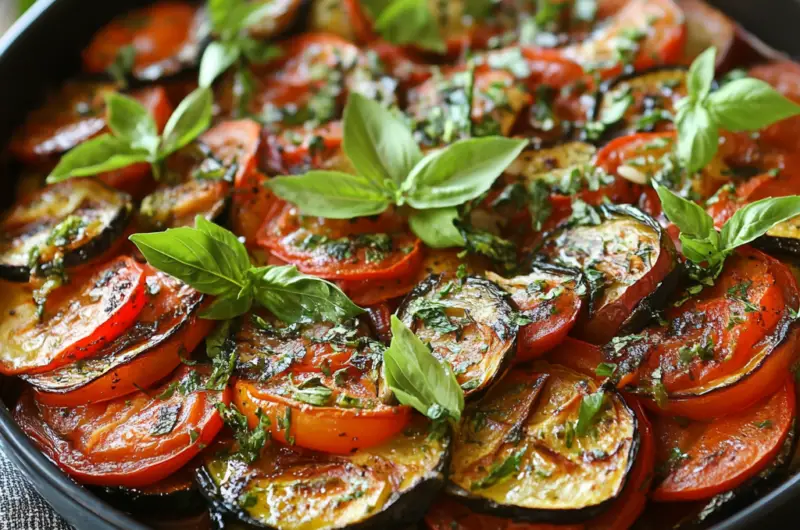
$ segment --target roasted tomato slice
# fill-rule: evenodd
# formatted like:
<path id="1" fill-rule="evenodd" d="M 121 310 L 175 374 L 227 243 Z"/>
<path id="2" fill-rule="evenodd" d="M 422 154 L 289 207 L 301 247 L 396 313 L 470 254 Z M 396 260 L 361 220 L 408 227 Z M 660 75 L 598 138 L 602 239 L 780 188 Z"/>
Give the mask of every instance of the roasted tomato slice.
<path id="1" fill-rule="evenodd" d="M 512 73 L 502 70 L 493 70 L 486 67 L 479 67 L 473 70 L 452 69 L 443 73 L 434 72 L 434 76 L 408 91 L 406 113 L 411 116 L 416 137 L 422 143 L 435 146 L 474 136 L 509 135 L 521 112 L 531 101 L 530 95 L 518 87 Z"/>
<path id="2" fill-rule="evenodd" d="M 678 415 L 700 420 L 716 418 L 750 406 L 779 389 L 794 359 L 794 352 L 800 332 L 792 323 L 791 311 L 800 301 L 795 280 L 786 266 L 762 253 L 749 247 L 740 247 L 728 260 L 715 284 L 676 306 L 668 307 L 663 316 L 666 324 L 647 328 L 642 333 L 615 339 L 606 350 L 606 361 L 618 363 L 617 375 L 621 385 L 653 398 L 652 409 L 661 414 Z"/>
<path id="3" fill-rule="evenodd" d="M 245 244 L 250 247 L 256 245 L 260 229 L 273 203 L 280 201 L 266 185 L 268 177 L 257 171 L 244 178 L 234 186 L 231 199 L 231 207 L 229 219 L 232 230 L 245 239 Z"/>
<path id="4" fill-rule="evenodd" d="M 432 274 L 444 274 L 455 275 L 462 262 L 467 268 L 467 272 L 473 272 L 473 266 L 458 257 L 458 250 L 426 249 L 424 259 L 420 268 L 413 274 L 402 277 L 385 280 L 345 281 L 338 282 L 340 287 L 358 306 L 372 306 L 407 294 L 419 283 Z"/>
<path id="5" fill-rule="evenodd" d="M 610 132 L 615 136 L 624 136 L 639 132 L 649 132 L 670 130 L 674 129 L 675 103 L 687 95 L 686 78 L 688 73 L 682 68 L 664 67 L 641 73 L 633 73 L 619 78 L 598 96 L 594 119 L 601 122 L 610 121 L 612 116 L 618 120 L 610 126 Z M 624 113 L 617 114 L 619 107 L 624 108 Z"/>
<path id="6" fill-rule="evenodd" d="M 234 398 L 239 409 L 246 414 L 252 426 L 259 424 L 259 414 L 264 413 L 270 418 L 270 429 L 274 438 L 313 450 L 342 454 L 381 443 L 403 429 L 409 420 L 411 408 L 384 405 L 380 362 L 383 345 L 368 339 L 362 331 L 350 323 L 333 326 L 329 324 L 294 325 L 288 326 L 264 314 L 246 319 L 232 336 L 231 346 L 239 353 L 235 372 L 240 379 L 236 382 Z"/>
<path id="7" fill-rule="evenodd" d="M 485 391 L 506 372 L 514 355 L 518 328 L 506 295 L 497 285 L 483 278 L 469 276 L 462 281 L 447 275 L 432 275 L 411 292 L 398 310 L 398 317 L 423 341 L 430 344 L 434 355 L 450 364 L 466 396 L 476 395 Z"/>
<path id="8" fill-rule="evenodd" d="M 750 76 L 764 81 L 770 84 L 779 92 L 788 98 L 796 102 L 800 102 L 800 65 L 790 61 L 782 61 L 754 67 L 749 72 Z M 795 116 L 781 121 L 770 126 L 760 132 L 760 137 L 766 142 L 795 152 L 800 150 L 800 117 Z"/>
<path id="9" fill-rule="evenodd" d="M 295 207 L 287 203 L 277 203 L 270 210 L 276 213 L 267 217 L 258 239 L 259 244 L 284 261 L 296 265 L 300 271 L 327 279 L 352 280 L 386 279 L 402 277 L 415 272 L 420 266 L 423 256 L 422 245 L 419 239 L 409 232 L 404 219 L 391 210 L 378 216 L 353 220 L 335 220 L 302 216 Z"/>
<path id="10" fill-rule="evenodd" d="M 730 491 L 758 474 L 774 460 L 794 428 L 796 401 L 793 381 L 787 377 L 783 386 L 774 394 L 745 410 L 730 408 L 730 415 L 707 422 L 683 420 L 665 416 L 655 418 L 654 423 L 657 435 L 659 468 L 665 471 L 652 495 L 653 499 L 659 501 L 683 501 L 708 499 L 720 493 Z"/>
<path id="11" fill-rule="evenodd" d="M 529 274 L 506 279 L 492 273 L 487 273 L 487 279 L 494 282 L 510 295 L 512 300 L 524 318 L 531 322 L 522 325 L 519 331 L 515 361 L 523 362 L 536 358 L 561 343 L 577 321 L 584 304 L 584 299 L 587 289 L 583 279 L 573 270 L 546 265 L 535 265 Z"/>
<path id="12" fill-rule="evenodd" d="M 114 245 L 126 229 L 133 208 L 131 196 L 112 189 L 93 179 L 74 179 L 45 187 L 28 195 L 4 215 L 0 223 L 0 275 L 10 280 L 27 282 L 32 274 L 45 275 L 50 270 L 60 268 L 72 269 L 102 254 Z"/>
<path id="13" fill-rule="evenodd" d="M 46 163 L 88 139 L 106 130 L 105 107 L 105 94 L 116 91 L 116 86 L 112 84 L 81 82 L 73 81 L 67 83 L 57 92 L 51 95 L 42 107 L 30 114 L 21 129 L 10 144 L 9 149 L 14 156 L 28 163 Z M 159 87 L 142 89 L 132 94 L 145 106 L 154 118 L 160 130 L 166 123 L 172 110 L 165 91 Z M 149 170 L 145 164 L 145 174 Z"/>
<path id="14" fill-rule="evenodd" d="M 46 373 L 24 376 L 25 380 L 35 388 L 37 401 L 52 406 L 73 406 L 110 400 L 152 386 L 169 375 L 181 362 L 181 357 L 187 358 L 209 332 L 213 322 L 196 318 L 196 314 L 203 297 L 198 292 L 179 281 L 147 266 L 146 284 L 147 297 L 144 306 L 135 323 L 121 335 L 101 349 L 93 356 Z"/>
<path id="15" fill-rule="evenodd" d="M 600 70 L 605 77 L 616 75 L 626 65 L 631 64 L 635 70 L 642 70 L 656 65 L 675 63 L 681 58 L 686 37 L 686 30 L 682 10 L 671 0 L 630 0 L 626 5 L 601 27 L 582 42 L 564 48 L 562 52 L 564 56 L 588 68 Z"/>
<path id="16" fill-rule="evenodd" d="M 69 475 L 85 484 L 109 486 L 143 487 L 158 482 L 181 468 L 200 452 L 201 448 L 211 443 L 224 424 L 215 405 L 230 402 L 230 390 L 219 392 L 202 390 L 201 372 L 182 366 L 171 379 L 160 387 L 101 403 L 68 408 L 52 407 L 37 403 L 29 390 L 23 393 L 15 409 L 14 416 L 21 428 L 39 447 L 42 451 Z"/>
<path id="17" fill-rule="evenodd" d="M 75 361 L 92 356 L 126 331 L 135 321 L 145 305 L 145 272 L 131 257 L 120 257 L 98 268 L 94 273 L 71 279 L 69 284 L 50 293 L 40 313 L 29 288 L 21 286 L 8 289 L 4 302 L 0 332 L 4 345 L 0 354 L 0 373 L 11 374 L 46 372 Z"/>
<path id="18" fill-rule="evenodd" d="M 600 390 L 598 382 L 563 367 L 540 363 L 529 369 L 515 368 L 482 399 L 467 406 L 461 428 L 455 438 L 447 492 L 476 510 L 531 522 L 552 523 L 575 523 L 587 521 L 609 507 L 623 492 L 639 448 L 639 435 L 636 416 L 617 392 Z M 596 414 L 587 419 L 585 400 L 601 401 Z"/>
<path id="19" fill-rule="evenodd" d="M 582 270 L 589 285 L 591 302 L 588 321 L 576 330 L 577 337 L 600 344 L 607 342 L 621 329 L 635 328 L 644 319 L 649 319 L 653 308 L 657 308 L 674 287 L 672 280 L 678 278 L 672 272 L 677 270 L 676 252 L 672 241 L 656 221 L 633 207 L 623 205 L 615 206 L 586 207 L 587 216 L 570 219 L 546 237 L 537 252 L 537 260 Z"/>
<path id="20" fill-rule="evenodd" d="M 202 492 L 214 507 L 254 528 L 267 529 L 302 530 L 312 528 L 365 528 L 374 524 L 378 528 L 404 528 L 420 519 L 443 486 L 449 452 L 450 438 L 447 433 L 432 437 L 430 423 L 418 415 L 405 430 L 379 446 L 358 451 L 350 455 L 329 455 L 270 443 L 257 460 L 249 464 L 236 456 L 237 447 L 222 443 L 223 450 L 207 451 L 203 466 L 197 471 L 197 480 Z"/>
<path id="21" fill-rule="evenodd" d="M 203 40 L 206 36 L 208 27 L 201 9 L 193 2 L 159 1 L 153 5 L 128 12 L 114 19 L 98 32 L 83 53 L 83 67 L 86 72 L 94 74 L 105 72 L 122 54 L 132 53 L 133 61 L 132 74 L 138 79 L 151 81 L 173 74 L 197 64 Z"/>

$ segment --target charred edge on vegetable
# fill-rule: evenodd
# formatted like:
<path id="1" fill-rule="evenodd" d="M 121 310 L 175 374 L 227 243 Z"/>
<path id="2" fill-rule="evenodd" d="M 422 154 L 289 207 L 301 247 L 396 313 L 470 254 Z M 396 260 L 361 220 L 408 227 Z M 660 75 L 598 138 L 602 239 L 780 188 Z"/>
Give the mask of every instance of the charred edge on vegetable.
<path id="1" fill-rule="evenodd" d="M 677 65 L 658 66 L 640 71 L 631 71 L 604 82 L 596 93 L 594 100 L 588 112 L 591 120 L 596 121 L 600 120 L 603 107 L 603 99 L 620 84 L 638 78 L 649 76 L 653 74 L 660 74 L 673 72 L 677 75 L 681 74 L 685 74 L 689 71 L 686 67 Z M 603 145 L 624 134 L 631 124 L 622 119 L 615 123 L 607 125 L 605 129 L 596 141 L 589 142 L 597 145 Z M 717 88 L 715 80 L 712 84 L 712 88 Z"/>
<path id="2" fill-rule="evenodd" d="M 111 247 L 124 232 L 133 213 L 133 205 L 132 198 L 127 194 L 118 190 L 113 191 L 119 195 L 121 203 L 115 217 L 106 225 L 106 229 L 82 246 L 64 254 L 63 261 L 56 265 L 52 263 L 40 263 L 38 268 L 42 276 L 46 276 L 50 272 L 58 273 L 63 269 L 68 269 L 76 267 L 100 255 Z M 0 277 L 15 282 L 26 283 L 30 281 L 32 270 L 29 265 L 16 266 L 8 265 L 0 262 Z M 100 182 L 94 183 L 109 188 Z"/>
<path id="3" fill-rule="evenodd" d="M 532 523 L 557 524 L 576 524 L 584 522 L 600 515 L 623 493 L 630 479 L 630 475 L 638 455 L 641 442 L 637 416 L 627 403 L 623 397 L 610 383 L 606 382 L 599 387 L 604 391 L 615 396 L 632 419 L 634 436 L 628 454 L 625 477 L 617 496 L 606 500 L 596 505 L 573 510 L 555 510 L 523 508 L 518 506 L 502 505 L 491 500 L 476 496 L 471 492 L 449 482 L 447 488 L 447 494 L 455 497 L 461 502 L 476 511 L 496 516 Z"/>
<path id="4" fill-rule="evenodd" d="M 54 394 L 66 394 L 77 390 L 107 375 L 114 370 L 127 365 L 148 354 L 159 348 L 181 331 L 192 318 L 203 302 L 205 295 L 194 293 L 195 299 L 189 306 L 185 308 L 183 318 L 165 334 L 162 338 L 134 356 L 127 359 L 123 362 L 115 363 L 116 355 L 112 354 L 108 364 L 104 371 L 77 384 L 64 388 L 55 389 L 44 384 L 38 378 L 36 373 L 29 377 L 23 373 L 19 377 L 30 384 L 37 390 L 45 393 Z M 115 350 L 114 353 L 120 353 Z"/>
<path id="5" fill-rule="evenodd" d="M 464 279 L 464 283 L 485 289 L 496 302 L 497 306 L 499 319 L 490 326 L 500 339 L 506 342 L 503 358 L 494 374 L 488 377 L 480 389 L 469 394 L 469 399 L 479 399 L 498 381 L 506 374 L 512 365 L 516 350 L 519 327 L 513 320 L 515 311 L 510 300 L 510 296 L 496 284 L 487 279 L 475 276 L 469 276 Z M 396 313 L 400 319 L 405 321 L 409 305 L 414 299 L 425 296 L 434 290 L 444 278 L 444 274 L 431 274 L 414 288 L 404 299 L 398 308 Z M 453 281 L 457 281 L 454 277 Z"/>
<path id="6" fill-rule="evenodd" d="M 447 471 L 452 455 L 452 435 L 448 426 L 447 431 L 443 436 L 442 442 L 443 450 L 437 465 L 426 473 L 419 482 L 404 492 L 393 492 L 390 499 L 380 512 L 371 515 L 366 519 L 339 528 L 343 530 L 382 530 L 388 528 L 403 528 L 421 520 L 445 485 Z M 248 483 L 249 478 L 245 473 L 237 477 L 236 489 L 231 499 L 226 499 L 204 465 L 200 465 L 195 472 L 195 480 L 202 495 L 208 503 L 216 529 L 237 527 L 237 523 L 243 523 L 252 528 L 267 530 L 281 530 L 279 528 L 266 525 L 253 518 L 238 503 L 238 498 Z"/>
<path id="7" fill-rule="evenodd" d="M 192 515 L 200 512 L 207 508 L 199 491 L 195 484 L 191 483 L 187 487 L 173 491 L 154 493 L 140 490 L 135 488 L 113 487 L 90 487 L 91 492 L 124 511 L 146 516 L 150 518 L 163 517 L 170 519 Z"/>

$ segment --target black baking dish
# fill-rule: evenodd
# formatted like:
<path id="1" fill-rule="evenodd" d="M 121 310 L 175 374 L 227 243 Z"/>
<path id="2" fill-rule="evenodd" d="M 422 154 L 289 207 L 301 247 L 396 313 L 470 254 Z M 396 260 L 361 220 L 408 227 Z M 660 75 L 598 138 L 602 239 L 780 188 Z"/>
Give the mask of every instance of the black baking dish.
<path id="1" fill-rule="evenodd" d="M 78 70 L 81 49 L 86 45 L 94 32 L 115 15 L 150 2 L 143 0 L 39 0 L 0 40 L 0 145 L 5 145 L 27 112 L 40 101 L 46 89 Z M 25 474 L 39 493 L 70 523 L 80 529 L 106 529 L 145 530 L 149 527 L 106 503 L 67 477 L 32 444 L 16 425 L 4 404 L 0 403 L 0 448 Z M 712 2 L 769 45 L 794 57 L 800 57 L 800 41 L 796 36 L 796 27 L 800 20 L 800 3 L 795 0 L 772 0 L 766 3 L 749 0 L 717 0 Z M 800 474 L 796 474 L 760 499 L 714 527 L 729 530 L 762 527 L 771 528 L 780 526 L 794 512 L 795 518 L 799 510 L 791 504 L 800 500 Z M 14 382 L 2 380 L 2 394 L 7 395 Z M 13 172 L 6 171 L 5 178 L 13 178 Z M 193 523 L 187 522 L 182 528 L 191 528 Z"/>

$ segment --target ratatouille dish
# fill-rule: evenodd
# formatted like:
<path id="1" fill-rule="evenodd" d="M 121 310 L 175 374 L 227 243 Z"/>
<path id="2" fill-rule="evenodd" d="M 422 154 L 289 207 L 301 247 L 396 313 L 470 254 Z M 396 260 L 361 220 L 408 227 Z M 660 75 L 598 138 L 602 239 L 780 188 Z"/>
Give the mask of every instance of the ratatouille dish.
<path id="1" fill-rule="evenodd" d="M 624 530 L 630 528 L 701 528 L 723 519 L 792 474 L 797 422 L 795 379 L 800 348 L 800 294 L 792 262 L 800 250 L 800 65 L 759 56 L 748 35 L 723 14 L 699 0 L 313 0 L 210 0 L 207 4 L 162 0 L 110 20 L 82 51 L 82 72 L 56 89 L 19 129 L 7 149 L 18 174 L 14 203 L 0 219 L 0 373 L 20 381 L 12 412 L 23 432 L 65 473 L 107 501 L 149 522 L 184 521 L 192 528 L 510 530 Z"/>

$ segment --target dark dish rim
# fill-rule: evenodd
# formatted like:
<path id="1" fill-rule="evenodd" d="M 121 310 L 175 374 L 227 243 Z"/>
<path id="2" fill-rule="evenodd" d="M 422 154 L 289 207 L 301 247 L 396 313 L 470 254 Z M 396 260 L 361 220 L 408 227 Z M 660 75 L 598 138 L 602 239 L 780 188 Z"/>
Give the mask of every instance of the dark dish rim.
<path id="1" fill-rule="evenodd" d="M 149 530 L 147 526 L 102 500 L 64 474 L 57 466 L 38 450 L 17 425 L 5 404 L 0 402 L 0 448 L 6 451 L 8 457 L 26 472 L 35 489 L 48 499 L 61 496 L 57 501 L 47 502 L 67 507 L 72 504 L 70 512 L 60 514 L 72 524 L 87 528 L 97 528 L 98 523 L 110 528 L 125 530 Z M 766 516 L 800 497 L 800 471 L 764 496 L 711 528 L 715 530 L 742 530 L 750 528 Z M 45 15 L 52 10 L 59 0 L 39 0 L 11 26 L 4 35 L 0 36 L 0 60 L 15 47 L 24 45 L 20 38 Z M 772 50 L 758 40 L 764 55 L 779 58 L 783 55 Z M 724 9 L 737 21 L 735 9 Z M 710 2 L 719 6 L 721 2 Z M 4 383 L 0 377 L 0 387 Z"/>

